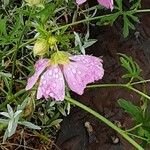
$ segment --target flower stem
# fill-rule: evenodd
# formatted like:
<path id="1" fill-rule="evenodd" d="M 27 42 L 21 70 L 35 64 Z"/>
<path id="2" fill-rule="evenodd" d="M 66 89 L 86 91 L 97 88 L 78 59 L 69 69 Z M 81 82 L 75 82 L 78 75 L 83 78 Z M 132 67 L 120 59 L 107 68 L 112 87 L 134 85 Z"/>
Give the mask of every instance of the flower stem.
<path id="1" fill-rule="evenodd" d="M 144 9 L 140 10 L 136 10 L 136 13 L 143 13 L 150 12 L 150 9 Z"/>
<path id="2" fill-rule="evenodd" d="M 86 87 L 89 88 L 95 88 L 108 87 L 127 87 L 129 85 L 125 84 L 99 84 L 97 85 L 90 85 Z"/>
<path id="3" fill-rule="evenodd" d="M 110 121 L 95 111 L 83 104 L 71 98 L 66 96 L 65 99 L 69 102 L 79 107 L 88 112 L 97 118 L 101 121 L 103 122 L 116 131 L 121 135 L 136 148 L 139 150 L 144 150 L 141 146 L 130 137 L 121 129 L 119 128 Z"/>
<path id="4" fill-rule="evenodd" d="M 114 15 L 112 14 L 106 14 L 108 15 L 97 16 L 92 18 L 88 18 L 78 21 L 67 24 L 63 26 L 61 26 L 50 31 L 51 33 L 59 30 L 64 28 L 68 28 L 68 27 L 72 26 L 82 23 L 89 21 L 87 22 L 91 21 L 101 19 L 105 17 L 109 17 Z"/>
<path id="5" fill-rule="evenodd" d="M 150 96 L 149 96 L 146 94 L 138 90 L 131 86 L 126 86 L 127 88 L 133 91 L 146 98 L 149 100 L 150 100 Z"/>
<path id="6" fill-rule="evenodd" d="M 91 85 L 87 86 L 87 88 L 95 88 L 108 87 L 121 87 L 129 89 L 144 97 L 148 99 L 149 100 L 150 100 L 150 96 L 149 96 L 146 94 L 138 90 L 131 86 L 132 85 L 133 85 L 133 83 L 131 84 L 105 84 Z M 139 84 L 142 83 L 141 81 Z M 138 84 L 137 82 L 136 84 Z"/>
<path id="7" fill-rule="evenodd" d="M 148 142 L 148 139 L 142 137 L 128 132 L 126 133 L 129 135 L 137 138 Z"/>
<path id="8" fill-rule="evenodd" d="M 76 25 L 82 23 L 91 21 L 101 19 L 107 17 L 113 16 L 115 14 L 113 13 L 111 14 L 110 14 L 99 16 L 94 17 L 90 18 L 87 18 L 79 21 L 73 22 L 72 23 L 61 26 L 50 31 L 51 33 L 59 30 L 64 28 L 68 28 L 68 27 Z M 144 9 L 140 10 L 130 10 L 126 12 L 133 12 L 134 11 L 136 13 L 141 13 L 150 12 L 150 9 Z M 120 12 L 120 15 L 122 15 L 122 12 Z"/>
<path id="9" fill-rule="evenodd" d="M 125 132 L 130 132 L 134 130 L 135 130 L 143 125 L 142 123 L 139 124 L 129 129 L 125 130 Z"/>
<path id="10" fill-rule="evenodd" d="M 131 83 L 130 85 L 134 85 L 139 84 L 150 82 L 150 79 L 146 79 L 148 80 L 144 80 L 136 82 Z"/>

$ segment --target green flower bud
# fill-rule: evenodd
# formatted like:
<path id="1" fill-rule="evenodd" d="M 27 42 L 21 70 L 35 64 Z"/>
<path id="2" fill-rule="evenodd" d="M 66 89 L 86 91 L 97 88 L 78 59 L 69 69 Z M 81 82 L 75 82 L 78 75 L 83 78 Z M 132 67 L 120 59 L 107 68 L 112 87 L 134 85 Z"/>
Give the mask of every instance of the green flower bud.
<path id="1" fill-rule="evenodd" d="M 44 0 L 24 0 L 31 6 L 37 5 L 36 6 L 43 4 Z"/>
<path id="2" fill-rule="evenodd" d="M 51 55 L 51 63 L 54 64 L 68 64 L 70 62 L 69 57 L 69 56 L 66 52 L 60 51 L 58 51 L 54 53 Z"/>
<path id="3" fill-rule="evenodd" d="M 51 36 L 52 37 L 49 37 L 48 41 L 51 49 L 53 49 L 55 46 L 57 42 L 57 39 L 55 37 Z"/>
<path id="4" fill-rule="evenodd" d="M 48 40 L 42 39 L 38 39 L 40 40 L 37 40 L 33 48 L 34 57 L 35 56 L 42 56 L 47 53 L 49 49 L 49 45 L 47 41 Z"/>

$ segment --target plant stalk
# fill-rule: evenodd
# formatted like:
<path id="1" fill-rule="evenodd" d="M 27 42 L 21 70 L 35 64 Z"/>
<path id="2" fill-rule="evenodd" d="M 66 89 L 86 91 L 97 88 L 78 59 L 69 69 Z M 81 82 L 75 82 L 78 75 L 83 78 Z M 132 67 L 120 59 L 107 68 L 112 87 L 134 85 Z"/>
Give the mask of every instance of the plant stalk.
<path id="1" fill-rule="evenodd" d="M 88 112 L 97 118 L 101 121 L 103 122 L 116 131 L 121 135 L 136 148 L 139 150 L 144 150 L 141 146 L 130 137 L 121 129 L 119 128 L 110 121 L 95 111 L 83 104 L 69 97 L 65 96 L 65 99 L 69 102 L 75 105 Z"/>

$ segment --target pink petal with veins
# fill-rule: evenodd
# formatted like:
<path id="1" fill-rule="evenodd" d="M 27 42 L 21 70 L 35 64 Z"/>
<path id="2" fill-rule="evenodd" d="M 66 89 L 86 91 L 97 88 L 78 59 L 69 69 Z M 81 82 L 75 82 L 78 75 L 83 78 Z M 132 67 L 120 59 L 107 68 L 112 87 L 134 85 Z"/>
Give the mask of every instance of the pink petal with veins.
<path id="1" fill-rule="evenodd" d="M 76 2 L 79 6 L 80 5 L 87 1 L 88 0 L 76 0 Z"/>
<path id="2" fill-rule="evenodd" d="M 42 72 L 44 71 L 47 66 L 49 62 L 49 60 L 47 59 L 41 59 L 37 61 L 34 67 L 35 69 L 35 73 L 32 75 L 34 76 L 32 76 L 28 79 L 26 88 L 24 89 L 28 90 L 32 88 L 37 81 Z"/>
<path id="3" fill-rule="evenodd" d="M 111 11 L 112 11 L 114 7 L 113 4 L 113 0 L 97 0 L 99 3 L 101 5 L 107 8 L 107 9 L 111 9 Z"/>
<path id="4" fill-rule="evenodd" d="M 89 74 L 88 71 L 87 66 L 86 68 L 83 64 L 75 62 L 71 62 L 68 64 L 63 66 L 63 72 L 68 85 L 71 90 L 80 95 L 82 95 L 86 86 L 89 82 L 89 80 L 91 77 L 87 75 Z"/>
<path id="5" fill-rule="evenodd" d="M 49 97 L 51 97 L 58 101 L 60 101 L 64 100 L 65 94 L 65 87 L 64 78 L 60 68 L 57 66 L 52 66 L 50 67 L 49 67 L 45 73 L 41 76 L 40 82 L 37 93 L 37 99 L 39 99 L 43 97 L 43 96 L 47 99 Z"/>
<path id="6" fill-rule="evenodd" d="M 103 75 L 104 75 L 104 71 L 102 63 L 103 62 L 102 59 L 92 56 L 88 55 L 77 55 L 75 56 L 71 56 L 70 59 L 78 63 L 82 64 L 86 67 L 87 67 L 88 72 L 87 72 L 89 77 L 90 77 L 88 81 L 88 83 L 90 83 L 96 81 L 100 79 L 102 79 Z"/>

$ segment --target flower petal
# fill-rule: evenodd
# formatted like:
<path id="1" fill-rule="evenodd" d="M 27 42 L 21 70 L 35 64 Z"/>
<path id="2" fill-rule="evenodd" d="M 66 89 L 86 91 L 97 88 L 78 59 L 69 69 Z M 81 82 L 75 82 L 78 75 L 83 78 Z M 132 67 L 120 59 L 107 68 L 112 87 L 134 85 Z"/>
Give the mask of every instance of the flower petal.
<path id="1" fill-rule="evenodd" d="M 41 59 L 37 61 L 34 67 L 35 69 L 35 74 L 34 72 L 33 76 L 30 77 L 27 82 L 26 90 L 28 90 L 32 88 L 37 81 L 42 72 L 44 71 L 47 66 L 49 62 L 49 60 L 47 59 Z"/>
<path id="2" fill-rule="evenodd" d="M 113 0 L 97 0 L 99 3 L 101 5 L 107 8 L 107 9 L 111 9 L 111 11 L 112 11 L 114 7 L 113 4 Z"/>
<path id="3" fill-rule="evenodd" d="M 87 75 L 89 74 L 87 69 L 88 68 L 83 65 L 83 64 L 75 62 L 71 62 L 68 64 L 63 66 L 63 72 L 66 80 L 70 89 L 80 95 L 82 95 L 86 86 L 89 82 L 89 78 L 91 78 Z"/>
<path id="4" fill-rule="evenodd" d="M 80 5 L 87 1 L 88 0 L 76 0 L 76 2 L 79 6 Z"/>
<path id="5" fill-rule="evenodd" d="M 47 99 L 49 97 L 51 97 L 55 99 L 56 100 L 60 101 L 64 100 L 65 94 L 65 85 L 63 75 L 60 68 L 57 66 L 52 66 L 50 67 L 49 67 L 45 73 L 41 76 L 40 82 L 37 93 L 37 99 L 39 99 L 43 96 Z"/>
<path id="6" fill-rule="evenodd" d="M 78 63 L 80 63 L 84 65 L 88 69 L 87 73 L 90 78 L 89 77 L 88 83 L 90 83 L 96 81 L 100 79 L 102 79 L 103 75 L 104 75 L 104 71 L 102 63 L 103 62 L 102 59 L 92 56 L 88 55 L 77 55 L 75 56 L 71 56 L 70 59 Z"/>

